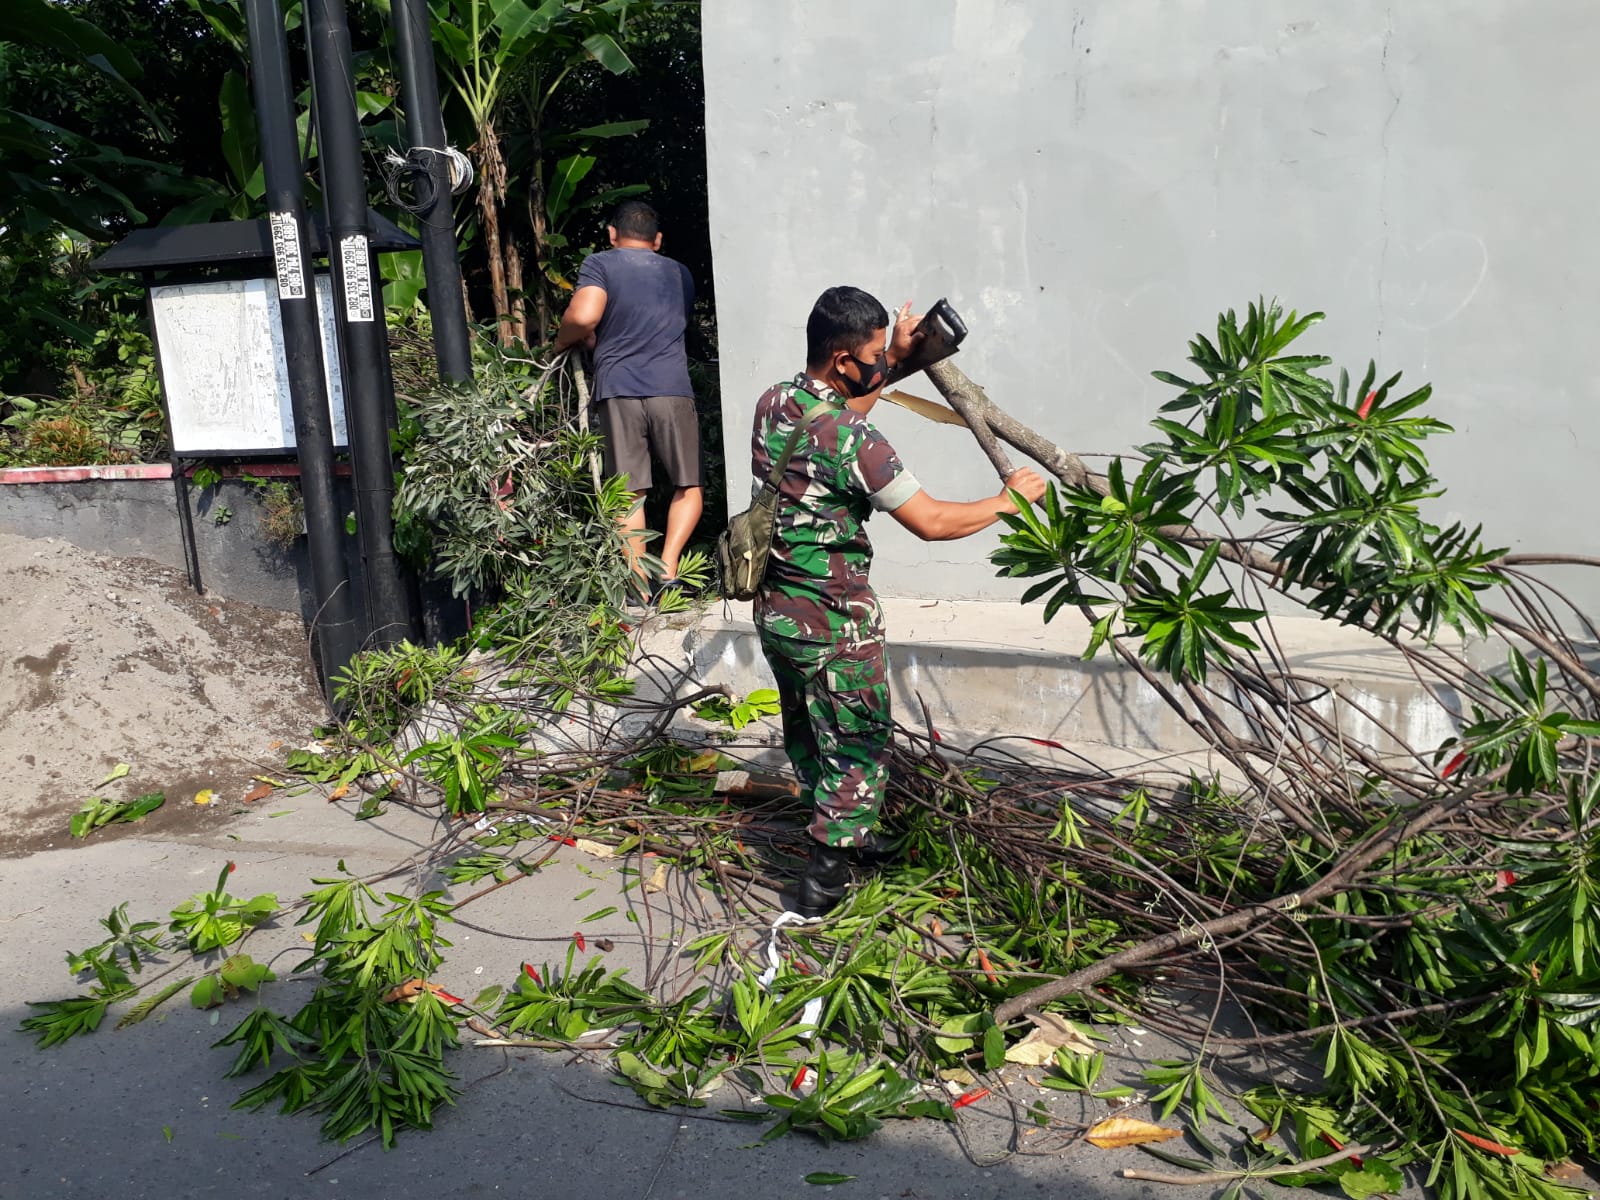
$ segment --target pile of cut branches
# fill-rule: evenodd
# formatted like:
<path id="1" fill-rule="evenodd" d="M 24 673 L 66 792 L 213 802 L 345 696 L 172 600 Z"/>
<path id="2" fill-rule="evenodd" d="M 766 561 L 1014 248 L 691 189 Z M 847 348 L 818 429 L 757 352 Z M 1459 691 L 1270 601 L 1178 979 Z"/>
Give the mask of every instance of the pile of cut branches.
<path id="1" fill-rule="evenodd" d="M 1533 572 L 1573 558 L 1508 554 L 1485 546 L 1476 530 L 1430 524 L 1423 506 L 1439 493 L 1421 444 L 1449 428 L 1421 412 L 1429 390 L 1321 377 L 1328 360 L 1291 347 L 1315 320 L 1260 303 L 1189 344 L 1196 379 L 1157 373 L 1178 390 L 1151 443 L 1098 471 L 1008 417 L 947 362 L 928 373 L 1003 472 L 1008 442 L 1057 478 L 1041 506 L 1012 519 L 994 560 L 1051 619 L 1070 605 L 1092 622 L 1084 657 L 1111 654 L 1209 748 L 1218 770 L 1175 773 L 1170 755 L 1110 771 L 996 741 L 960 750 L 928 729 L 900 731 L 887 816 L 909 839 L 905 864 L 863 882 L 824 924 L 771 928 L 773 897 L 804 861 L 803 813 L 786 790 L 752 785 L 743 727 L 772 707 L 770 695 L 728 698 L 687 690 L 673 666 L 643 658 L 614 596 L 591 588 L 583 604 L 505 604 L 480 625 L 479 654 L 402 647 L 364 657 L 345 679 L 350 744 L 299 765 L 329 782 L 385 774 L 384 800 L 439 811 L 448 831 L 425 853 L 465 895 L 380 896 L 364 881 L 325 882 L 301 904 L 318 929 L 309 964 L 326 983 L 300 1012 L 252 1017 L 242 1064 L 272 1071 L 245 1099 L 322 1112 L 331 1137 L 428 1124 L 432 1100 L 452 1094 L 444 1053 L 467 1028 L 493 1044 L 541 1044 L 603 1052 L 647 1103 L 700 1105 L 722 1083 L 748 1093 L 742 1114 L 828 1138 L 864 1136 L 892 1116 L 959 1118 L 964 1101 L 998 1089 L 1031 1027 L 1138 1020 L 1193 1047 L 1147 1080 L 1158 1119 L 1181 1111 L 1214 1160 L 1196 1181 L 1247 1194 L 1257 1183 L 1340 1184 L 1351 1197 L 1394 1191 L 1406 1169 L 1449 1200 L 1567 1194 L 1546 1166 L 1600 1150 L 1600 675 L 1590 669 L 1595 631 L 1584 611 Z M 371 1045 L 329 1032 L 443 962 L 438 926 L 490 891 L 516 883 L 567 843 L 600 847 L 654 878 L 648 856 L 677 861 L 705 885 L 679 894 L 704 931 L 685 956 L 662 952 L 650 921 L 664 890 L 640 887 L 648 967 L 635 981 L 569 953 L 468 1004 L 419 985 L 405 1028 L 374 1024 Z M 1268 609 L 1289 603 L 1365 633 L 1410 670 L 1421 693 L 1454 698 L 1457 734 L 1438 745 L 1413 745 L 1356 693 L 1295 671 Z M 449 471 L 458 570 L 515 557 L 525 586 L 554 587 L 501 508 L 503 475 Z M 1037 1082 L 1062 1091 L 1095 1089 L 1099 1059 L 1055 1040 Z M 587 500 L 567 526 L 545 511 L 542 530 L 589 542 L 614 513 Z M 393 1101 L 375 1084 L 355 1103 L 337 1080 L 396 1080 L 423 1062 L 428 1078 Z M 491 413 L 495 448 L 528 429 L 511 403 Z M 1011 1107 L 1073 1139 L 1091 1133 L 1028 1101 Z M 728 724 L 722 737 L 681 738 L 685 709 Z M 1315 1081 L 1293 1088 L 1278 1067 L 1316 1055 Z M 49 1039 L 67 1010 L 46 1007 L 30 1023 Z M 469 458 L 467 416 L 439 424 Z M 423 417 L 416 453 L 442 462 Z M 121 967 L 106 1004 L 138 991 Z M 581 464 L 569 455 L 558 469 L 577 495 Z M 958 1100 L 922 1083 L 957 1080 Z"/>

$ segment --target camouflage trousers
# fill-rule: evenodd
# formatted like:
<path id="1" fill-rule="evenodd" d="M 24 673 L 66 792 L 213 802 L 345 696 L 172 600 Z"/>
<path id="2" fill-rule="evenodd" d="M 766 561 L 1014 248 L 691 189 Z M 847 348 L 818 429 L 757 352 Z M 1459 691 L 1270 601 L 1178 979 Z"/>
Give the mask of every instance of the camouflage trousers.
<path id="1" fill-rule="evenodd" d="M 884 643 L 881 639 L 828 643 L 789 638 L 762 628 L 759 641 L 778 683 L 785 750 L 799 778 L 802 798 L 811 801 L 814 815 L 809 831 L 817 840 L 835 846 L 851 846 L 876 823 L 887 780 L 887 754 L 893 730 Z"/>

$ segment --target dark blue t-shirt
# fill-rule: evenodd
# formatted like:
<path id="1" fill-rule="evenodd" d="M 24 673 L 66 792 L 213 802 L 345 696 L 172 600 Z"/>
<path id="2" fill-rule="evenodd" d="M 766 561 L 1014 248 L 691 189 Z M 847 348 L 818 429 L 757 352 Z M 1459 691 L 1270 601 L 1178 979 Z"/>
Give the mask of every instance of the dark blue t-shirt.
<path id="1" fill-rule="evenodd" d="M 684 339 L 695 293 L 691 275 L 685 266 L 650 249 L 620 248 L 589 255 L 580 268 L 576 287 L 599 286 L 607 295 L 606 307 L 596 330 L 596 399 L 624 396 L 692 396 Z"/>

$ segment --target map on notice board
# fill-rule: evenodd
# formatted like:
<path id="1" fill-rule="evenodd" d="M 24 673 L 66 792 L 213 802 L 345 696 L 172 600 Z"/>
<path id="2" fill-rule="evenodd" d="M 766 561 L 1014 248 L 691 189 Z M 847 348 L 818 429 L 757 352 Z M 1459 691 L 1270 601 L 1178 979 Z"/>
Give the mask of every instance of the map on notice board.
<path id="1" fill-rule="evenodd" d="M 254 279 L 158 285 L 149 290 L 175 453 L 204 456 L 293 451 L 295 440 L 276 281 Z M 332 312 L 331 284 L 326 274 L 317 275 L 316 288 L 335 446 L 344 447 L 348 442 Z"/>

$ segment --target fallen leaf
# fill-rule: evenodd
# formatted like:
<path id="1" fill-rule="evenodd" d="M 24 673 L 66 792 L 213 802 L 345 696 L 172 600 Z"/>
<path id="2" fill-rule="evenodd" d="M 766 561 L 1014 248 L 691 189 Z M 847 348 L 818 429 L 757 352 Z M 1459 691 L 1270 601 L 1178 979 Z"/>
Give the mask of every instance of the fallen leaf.
<path id="1" fill-rule="evenodd" d="M 203 789 L 197 792 L 193 798 L 193 802 L 198 805 L 209 805 L 214 800 L 214 793 L 212 789 Z"/>
<path id="2" fill-rule="evenodd" d="M 972 1086 L 976 1081 L 972 1073 L 964 1068 L 951 1068 L 938 1071 L 939 1078 L 949 1084 L 957 1085 L 958 1090 Z"/>
<path id="3" fill-rule="evenodd" d="M 263 783 L 259 784 L 244 795 L 243 802 L 250 803 L 264 798 L 272 794 L 274 789 L 268 784 Z"/>
<path id="4" fill-rule="evenodd" d="M 328 801 L 335 801 L 343 798 L 348 795 L 350 788 L 349 782 L 341 784 L 330 793 L 328 797 Z"/>
<path id="5" fill-rule="evenodd" d="M 1497 1154 L 1509 1157 L 1513 1157 L 1523 1153 L 1521 1151 L 1456 1128 L 1455 1133 L 1471 1144 L 1481 1149 Z"/>
<path id="6" fill-rule="evenodd" d="M 881 398 L 915 413 L 932 422 L 965 426 L 966 422 L 959 414 L 945 405 L 897 389 L 893 391 L 882 393 Z"/>
<path id="7" fill-rule="evenodd" d="M 833 1185 L 845 1183 L 855 1180 L 857 1176 L 832 1172 L 811 1172 L 804 1177 L 806 1183 L 816 1185 Z"/>
<path id="8" fill-rule="evenodd" d="M 998 979 L 987 953 L 983 948 L 978 949 L 978 961 L 984 973 L 991 983 L 997 983 Z"/>
<path id="9" fill-rule="evenodd" d="M 1006 1051 L 1005 1061 L 1030 1066 L 1041 1066 L 1053 1061 L 1055 1052 L 1060 1047 L 1079 1055 L 1091 1058 L 1097 1051 L 1093 1044 L 1071 1022 L 1053 1014 L 1030 1014 L 1029 1018 L 1037 1027 Z"/>
<path id="10" fill-rule="evenodd" d="M 125 762 L 119 762 L 104 779 L 101 780 L 99 786 L 104 786 L 128 775 L 131 767 Z"/>
<path id="11" fill-rule="evenodd" d="M 449 1004 L 454 1005 L 462 1003 L 460 999 L 450 994 L 435 984 L 418 979 L 412 979 L 403 984 L 391 989 L 383 995 L 383 1001 L 387 1003 L 400 1002 L 414 1003 L 417 997 L 425 990 Z"/>
<path id="12" fill-rule="evenodd" d="M 990 1088 L 978 1088 L 962 1095 L 955 1100 L 952 1105 L 952 1109 L 959 1109 L 970 1105 L 990 1095 Z"/>
<path id="13" fill-rule="evenodd" d="M 667 887 L 668 865 L 666 861 L 662 860 L 657 862 L 653 871 L 644 884 L 644 891 L 651 893 L 659 893 Z"/>
<path id="14" fill-rule="evenodd" d="M 269 749 L 276 750 L 282 747 L 283 743 L 281 739 L 274 739 L 269 745 Z"/>
<path id="15" fill-rule="evenodd" d="M 609 952 L 615 949 L 615 943 L 611 940 L 607 938 L 598 938 L 594 941 L 597 948 L 604 952 Z"/>
<path id="16" fill-rule="evenodd" d="M 617 856 L 614 848 L 606 844 L 588 839 L 580 838 L 575 840 L 575 847 L 584 852 L 599 858 L 611 858 Z"/>
<path id="17" fill-rule="evenodd" d="M 171 1143 L 173 1141 L 174 1133 L 172 1127 L 164 1125 L 162 1128 L 162 1132 L 167 1143 Z"/>
<path id="18" fill-rule="evenodd" d="M 1181 1136 L 1180 1132 L 1129 1117 L 1110 1117 L 1101 1121 L 1091 1128 L 1086 1135 L 1086 1140 L 1097 1147 L 1107 1149 L 1120 1148 L 1167 1140 Z"/>
<path id="19" fill-rule="evenodd" d="M 687 766 L 687 770 L 691 773 L 698 773 L 711 771 L 716 769 L 721 757 L 717 751 L 712 750 L 702 752 L 691 759 Z"/>

